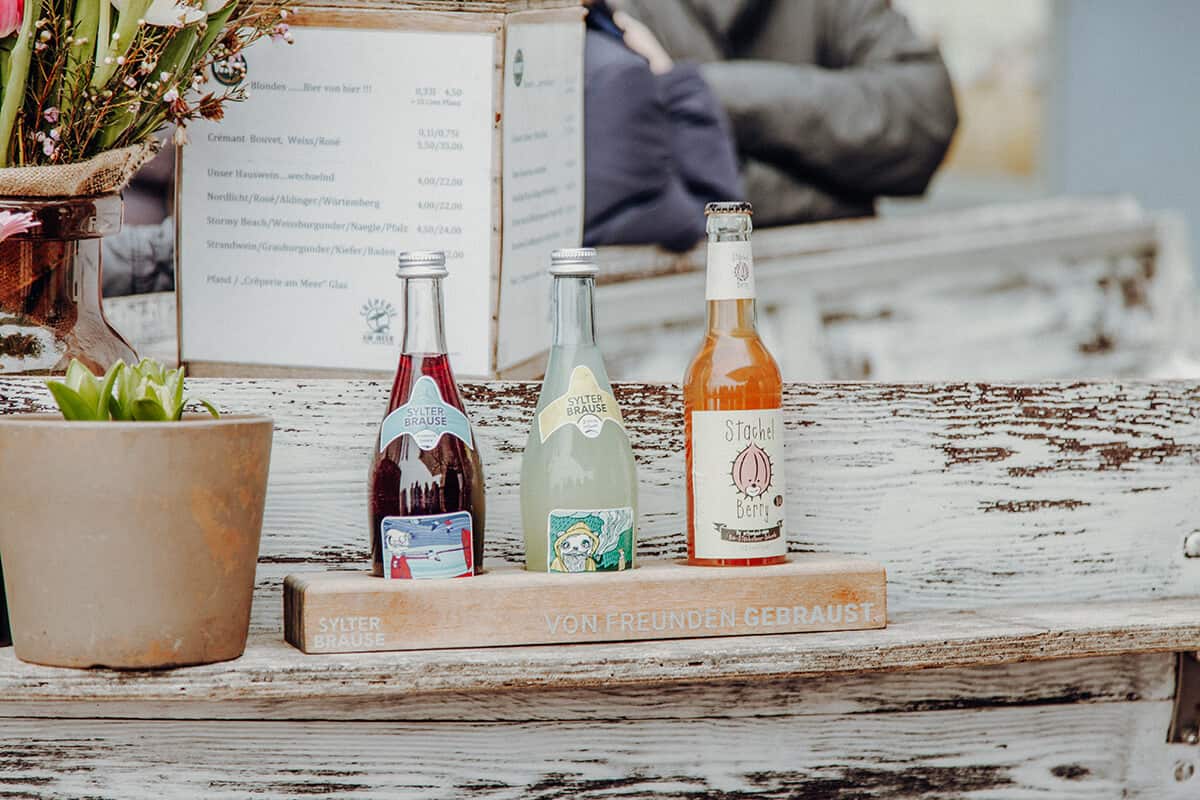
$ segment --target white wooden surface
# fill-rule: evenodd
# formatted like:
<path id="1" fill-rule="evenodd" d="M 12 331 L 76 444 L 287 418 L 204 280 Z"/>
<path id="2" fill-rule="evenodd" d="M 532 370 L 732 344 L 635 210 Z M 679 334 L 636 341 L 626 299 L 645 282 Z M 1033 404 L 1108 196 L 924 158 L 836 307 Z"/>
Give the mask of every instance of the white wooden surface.
<path id="1" fill-rule="evenodd" d="M 982 608 L 1032 602 L 1073 602 L 1200 595 L 1200 559 L 1185 559 L 1182 542 L 1200 517 L 1200 383 L 1155 384 L 931 385 L 789 384 L 785 394 L 791 550 L 848 553 L 887 565 L 891 610 Z M 271 414 L 277 423 L 253 629 L 278 632 L 281 579 L 290 572 L 360 567 L 367 559 L 365 474 L 389 387 L 379 382 L 190 381 L 191 393 L 209 398 L 228 411 Z M 641 509 L 639 555 L 648 558 L 683 556 L 683 447 L 678 395 L 674 387 L 638 384 L 617 386 L 638 460 Z M 519 462 L 536 398 L 535 384 L 491 383 L 464 386 L 486 466 L 489 520 L 485 563 L 523 563 L 523 541 L 519 519 Z M 38 381 L 0 380 L 0 413 L 50 408 L 48 391 Z"/>
<path id="2" fill-rule="evenodd" d="M 984 612 L 911 612 L 897 616 L 886 630 L 794 635 L 745 636 L 615 644 L 559 645 L 309 656 L 282 642 L 279 634 L 254 636 L 245 656 L 238 661 L 165 673 L 86 671 L 46 668 L 19 662 L 10 651 L 0 651 L 0 716 L 144 716 L 149 707 L 171 718 L 298 719 L 410 719 L 409 701 L 438 694 L 481 695 L 522 690 L 532 695 L 580 690 L 616 692 L 666 684 L 770 680 L 788 676 L 821 676 L 1068 659 L 1200 649 L 1200 619 L 1195 598 L 1053 607 L 1020 606 Z"/>
<path id="3" fill-rule="evenodd" d="M 174 291 L 106 298 L 103 304 L 104 313 L 110 324 L 126 338 L 140 356 L 153 358 L 173 367 L 178 361 L 177 340 L 177 306 Z"/>
<path id="4" fill-rule="evenodd" d="M 1169 656 L 1074 661 L 1070 671 L 1033 664 L 809 681 L 677 685 L 661 690 L 609 690 L 588 695 L 526 692 L 481 696 L 473 693 L 433 696 L 389 722 L 140 720 L 22 718 L 4 720 L 0 745 L 0 791 L 28 798 L 294 797 L 320 794 L 338 797 L 612 798 L 616 797 L 870 799 L 951 798 L 1179 799 L 1196 797 L 1196 779 L 1177 781 L 1185 765 L 1195 766 L 1195 748 L 1160 744 L 1170 713 L 1171 671 Z"/>
<path id="5" fill-rule="evenodd" d="M 761 327 L 788 380 L 1021 380 L 1161 376 L 1194 339 L 1196 302 L 1187 230 L 1174 215 L 1146 215 L 1133 202 L 1119 198 L 1063 199 L 907 217 L 761 230 L 754 235 Z M 597 291 L 597 324 L 611 372 L 623 380 L 679 380 L 703 332 L 704 246 L 680 257 L 642 248 L 602 248 L 601 274 L 610 280 Z"/>
<path id="6" fill-rule="evenodd" d="M 1200 560 L 1183 557 L 1183 540 L 1200 518 L 1200 384 L 789 384 L 786 393 L 792 551 L 835 550 L 866 555 L 888 565 L 895 624 L 887 631 L 549 648 L 307 657 L 281 643 L 279 584 L 286 573 L 365 565 L 365 485 L 369 452 L 388 387 L 375 382 L 196 381 L 188 389 L 230 410 L 274 415 L 277 428 L 251 650 L 241 662 L 167 673 L 89 673 L 30 667 L 0 654 L 0 791 L 23 797 L 292 797 L 314 793 L 360 797 L 517 797 L 956 798 L 1191 798 L 1197 795 L 1196 748 L 1165 745 L 1172 689 L 1169 650 L 1200 648 Z M 644 555 L 671 556 L 681 553 L 682 458 L 677 390 L 662 385 L 622 385 L 617 389 L 639 457 Z M 494 383 L 465 386 L 489 476 L 489 562 L 520 561 L 516 474 L 536 392 L 533 385 Z M 37 380 L 0 379 L 0 414 L 48 408 L 48 394 Z"/>

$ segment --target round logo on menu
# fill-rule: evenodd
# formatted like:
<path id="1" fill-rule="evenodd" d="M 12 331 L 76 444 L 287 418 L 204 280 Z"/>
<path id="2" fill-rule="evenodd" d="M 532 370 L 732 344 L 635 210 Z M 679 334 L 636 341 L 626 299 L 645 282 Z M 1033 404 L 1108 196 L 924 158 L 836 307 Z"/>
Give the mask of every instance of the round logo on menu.
<path id="1" fill-rule="evenodd" d="M 518 49 L 515 54 L 513 62 L 513 75 L 514 83 L 518 88 L 522 85 L 525 69 L 525 58 L 522 50 Z"/>
<path id="2" fill-rule="evenodd" d="M 235 86 L 243 80 L 247 73 L 247 62 L 245 56 L 241 53 L 237 53 L 227 58 L 215 61 L 212 65 L 211 71 L 214 79 L 219 83 L 226 86 Z"/>

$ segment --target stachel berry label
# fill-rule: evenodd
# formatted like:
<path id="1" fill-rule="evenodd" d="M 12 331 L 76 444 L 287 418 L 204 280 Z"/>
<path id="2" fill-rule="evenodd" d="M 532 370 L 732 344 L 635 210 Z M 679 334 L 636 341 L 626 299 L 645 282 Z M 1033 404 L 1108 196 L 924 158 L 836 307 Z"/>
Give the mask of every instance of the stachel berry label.
<path id="1" fill-rule="evenodd" d="M 706 300 L 755 299 L 754 265 L 751 242 L 747 241 L 730 241 L 728 242 L 710 242 L 708 246 L 707 267 Z"/>
<path id="2" fill-rule="evenodd" d="M 781 409 L 744 411 L 698 411 L 692 412 L 695 558 L 758 558 L 785 555 L 787 551 L 784 498 L 786 494 L 783 455 L 783 418 Z"/>

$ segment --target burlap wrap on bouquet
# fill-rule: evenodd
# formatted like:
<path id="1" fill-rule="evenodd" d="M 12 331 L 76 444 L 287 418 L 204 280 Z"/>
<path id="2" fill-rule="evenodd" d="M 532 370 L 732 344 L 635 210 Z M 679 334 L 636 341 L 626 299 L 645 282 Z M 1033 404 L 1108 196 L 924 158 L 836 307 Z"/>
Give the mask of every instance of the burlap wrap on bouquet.
<path id="1" fill-rule="evenodd" d="M 121 191 L 139 168 L 158 152 L 159 142 L 152 139 L 140 144 L 104 152 L 86 161 L 67 164 L 44 166 L 0 168 L 0 197 L 76 197 L 101 195 Z"/>

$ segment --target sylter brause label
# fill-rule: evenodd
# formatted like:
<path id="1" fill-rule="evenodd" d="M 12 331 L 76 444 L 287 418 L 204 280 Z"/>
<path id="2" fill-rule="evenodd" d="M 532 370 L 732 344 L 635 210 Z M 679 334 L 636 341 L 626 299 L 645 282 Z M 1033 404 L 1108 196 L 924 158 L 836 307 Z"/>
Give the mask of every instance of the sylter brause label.
<path id="1" fill-rule="evenodd" d="M 601 388 L 592 371 L 587 366 L 579 365 L 572 371 L 566 392 L 545 407 L 537 416 L 541 440 L 544 444 L 550 436 L 563 427 L 573 425 L 588 438 L 598 438 L 605 423 L 611 423 L 623 428 L 623 421 L 619 408 L 613 395 Z"/>
<path id="2" fill-rule="evenodd" d="M 422 450 L 432 450 L 444 435 L 453 435 L 470 447 L 473 440 L 468 418 L 460 410 L 445 402 L 436 381 L 426 374 L 418 379 L 413 388 L 408 402 L 392 411 L 383 421 L 380 432 L 380 452 L 384 451 L 389 444 L 405 435 L 411 436 Z"/>

